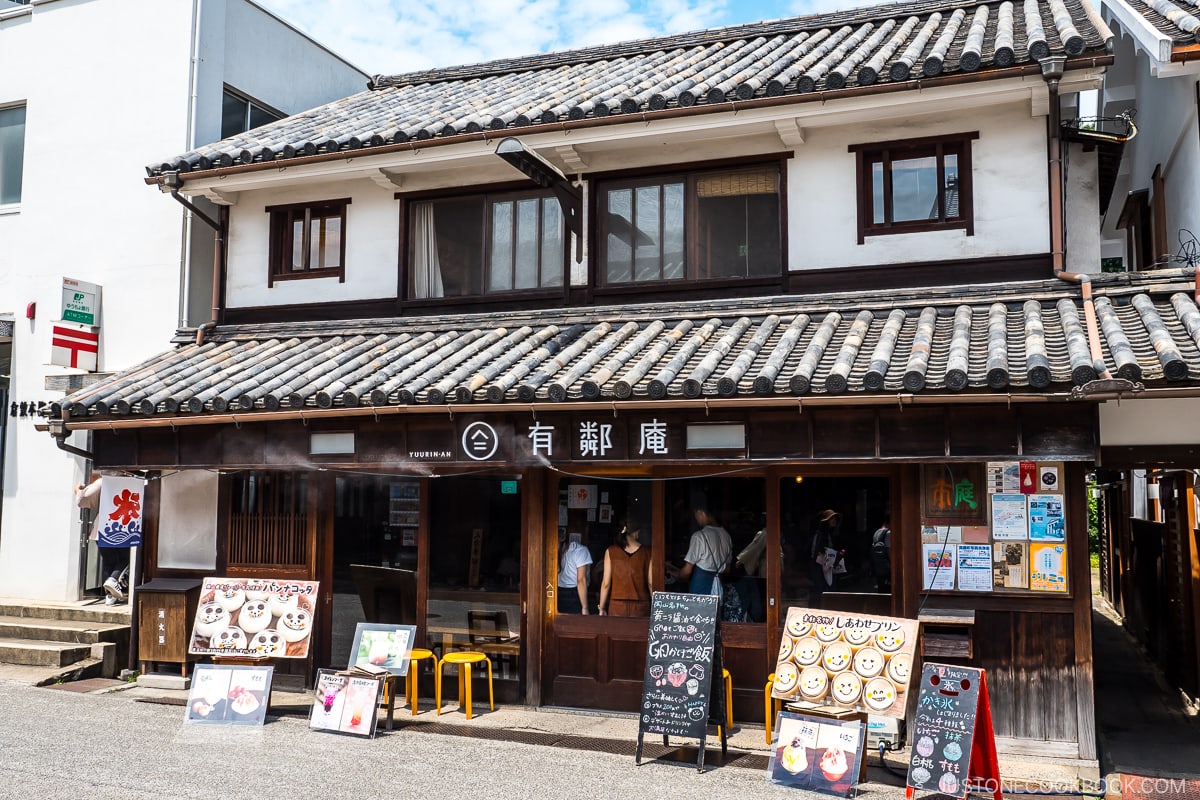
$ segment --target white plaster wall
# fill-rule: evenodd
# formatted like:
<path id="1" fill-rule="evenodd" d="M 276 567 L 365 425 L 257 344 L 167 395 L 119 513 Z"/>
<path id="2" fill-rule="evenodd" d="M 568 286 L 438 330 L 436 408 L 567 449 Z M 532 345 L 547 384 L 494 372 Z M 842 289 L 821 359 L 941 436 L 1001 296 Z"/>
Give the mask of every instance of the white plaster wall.
<path id="1" fill-rule="evenodd" d="M 1100 442 L 1104 446 L 1200 444 L 1200 399 L 1179 398 L 1171 399 L 1109 401 L 1100 404 Z"/>
<path id="2" fill-rule="evenodd" d="M 813 130 L 788 166 L 789 269 L 796 270 L 1042 253 L 1049 250 L 1045 131 L 1047 118 L 1031 116 L 1029 102 L 988 109 L 973 109 L 969 115 L 932 115 L 882 123 Z M 846 149 L 852 144 L 949 134 L 978 130 L 979 138 L 972 143 L 972 168 L 974 203 L 974 236 L 967 236 L 963 230 L 868 236 L 862 245 L 857 244 L 855 155 Z"/>
<path id="3" fill-rule="evenodd" d="M 1079 273 L 1099 273 L 1101 253 L 1100 220 L 1098 202 L 1099 180 L 1097 151 L 1085 152 L 1082 145 L 1064 143 L 1066 182 L 1064 190 L 1066 241 L 1065 264 L 1067 271 Z"/>
<path id="4" fill-rule="evenodd" d="M 227 307 L 232 308 L 390 298 L 396 297 L 399 231 L 398 205 L 393 193 L 365 180 L 321 184 L 301 190 L 277 190 L 243 193 L 232 209 L 228 245 L 228 267 L 226 285 Z M 264 208 L 279 204 L 319 201 L 350 197 L 344 234 L 346 243 L 345 283 L 334 277 L 275 282 L 273 288 L 267 285 L 269 241 L 269 215 Z"/>

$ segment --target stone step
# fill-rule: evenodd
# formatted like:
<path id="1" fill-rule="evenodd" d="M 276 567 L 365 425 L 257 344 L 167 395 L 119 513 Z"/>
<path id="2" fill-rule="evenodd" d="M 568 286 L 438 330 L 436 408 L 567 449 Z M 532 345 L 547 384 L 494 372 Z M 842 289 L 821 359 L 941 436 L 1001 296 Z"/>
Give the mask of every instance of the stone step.
<path id="1" fill-rule="evenodd" d="M 131 615 L 129 605 L 106 606 L 101 602 L 91 605 L 10 600 L 0 600 L 0 616 L 39 619 L 84 621 L 96 624 L 126 625 L 130 624 Z"/>
<path id="2" fill-rule="evenodd" d="M 92 648 L 90 644 L 67 643 L 62 642 L 0 638 L 0 663 L 58 667 L 67 666 L 92 656 Z"/>
<path id="3" fill-rule="evenodd" d="M 32 617 L 0 616 L 0 638 L 49 641 L 56 642 L 86 644 L 105 642 L 127 641 L 129 634 L 129 623 L 127 619 L 124 624 L 101 622 L 90 620 L 69 620 L 47 619 Z"/>

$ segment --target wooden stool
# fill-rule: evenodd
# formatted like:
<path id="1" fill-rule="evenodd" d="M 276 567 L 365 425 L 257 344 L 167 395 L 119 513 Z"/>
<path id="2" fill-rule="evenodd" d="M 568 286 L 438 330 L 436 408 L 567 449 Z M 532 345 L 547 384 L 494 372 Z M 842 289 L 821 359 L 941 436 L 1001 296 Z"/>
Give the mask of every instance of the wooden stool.
<path id="1" fill-rule="evenodd" d="M 768 745 L 772 744 L 773 723 L 774 717 L 782 708 L 782 701 L 777 699 L 772 698 L 772 692 L 775 676 L 772 672 L 768 677 L 764 690 L 764 707 L 765 729 L 765 738 Z"/>
<path id="2" fill-rule="evenodd" d="M 437 714 L 440 715 L 442 703 L 442 676 L 444 665 L 449 664 L 458 665 L 459 693 L 459 704 L 461 709 L 465 699 L 466 715 L 468 720 L 472 718 L 472 691 L 471 668 L 472 664 L 486 661 L 488 673 L 489 703 L 490 710 L 494 711 L 494 700 L 492 666 L 490 659 L 483 652 L 465 651 L 459 651 L 446 654 L 437 665 L 435 687 Z"/>
<path id="3" fill-rule="evenodd" d="M 431 650 L 423 648 L 412 648 L 406 681 L 406 696 L 413 716 L 417 715 L 419 698 L 418 685 L 418 678 L 420 666 L 417 662 L 426 659 L 433 659 L 435 674 L 439 669 L 439 662 L 436 656 Z"/>
<path id="4" fill-rule="evenodd" d="M 733 723 L 732 696 L 732 682 L 731 675 L 728 669 L 723 669 L 722 677 L 724 681 L 726 712 L 726 728 L 727 732 L 732 729 Z"/>

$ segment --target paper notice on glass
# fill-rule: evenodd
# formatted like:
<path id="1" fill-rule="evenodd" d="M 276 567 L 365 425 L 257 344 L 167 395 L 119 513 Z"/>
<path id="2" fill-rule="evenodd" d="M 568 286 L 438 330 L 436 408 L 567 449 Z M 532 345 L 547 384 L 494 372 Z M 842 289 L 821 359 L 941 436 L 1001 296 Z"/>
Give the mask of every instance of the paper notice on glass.
<path id="1" fill-rule="evenodd" d="M 1033 541 L 1050 541 L 1061 542 L 1065 541 L 1065 524 L 1063 500 L 1063 496 L 1056 494 L 1033 494 L 1028 496 L 1029 506 L 1029 538 Z"/>
<path id="2" fill-rule="evenodd" d="M 993 583 L 996 588 L 1024 588 L 1028 586 L 1027 550 L 1028 544 L 1024 542 L 998 542 L 993 545 Z"/>
<path id="3" fill-rule="evenodd" d="M 945 546 L 939 544 L 923 544 L 923 590 L 950 591 L 954 590 L 956 552 L 954 546 Z"/>
<path id="4" fill-rule="evenodd" d="M 959 544 L 957 548 L 958 570 L 958 590 L 963 591 L 975 591 L 988 592 L 993 590 L 992 561 L 992 547 L 988 544 Z"/>
<path id="5" fill-rule="evenodd" d="M 990 493 L 1016 493 L 1020 491 L 1020 473 L 1019 462 L 988 462 L 987 467 L 987 488 Z"/>
<path id="6" fill-rule="evenodd" d="M 999 493 L 991 496 L 991 519 L 993 539 L 997 541 L 1012 540 L 1026 540 L 1028 536 L 1028 524 L 1026 495 L 1015 493 Z"/>

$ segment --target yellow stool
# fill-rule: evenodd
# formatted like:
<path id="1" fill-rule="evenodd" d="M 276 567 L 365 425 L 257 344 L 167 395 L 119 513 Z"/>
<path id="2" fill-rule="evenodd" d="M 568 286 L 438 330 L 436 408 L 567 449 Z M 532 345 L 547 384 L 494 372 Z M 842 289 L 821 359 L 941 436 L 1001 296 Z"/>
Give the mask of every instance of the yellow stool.
<path id="1" fill-rule="evenodd" d="M 406 696 L 413 716 L 417 715 L 419 702 L 418 681 L 420 666 L 417 662 L 426 659 L 432 659 L 434 662 L 433 666 L 436 674 L 439 668 L 437 656 L 430 650 L 423 648 L 412 648 L 406 681 Z"/>
<path id="2" fill-rule="evenodd" d="M 446 653 L 437 666 L 435 687 L 437 714 L 440 715 L 442 703 L 442 685 L 443 669 L 446 664 L 458 665 L 459 693 L 459 703 L 461 709 L 465 699 L 466 715 L 468 720 L 472 718 L 472 695 L 471 664 L 486 662 L 488 671 L 489 707 L 494 712 L 494 700 L 492 666 L 490 659 L 483 652 L 465 651 Z"/>
<path id="3" fill-rule="evenodd" d="M 773 723 L 774 716 L 782 707 L 782 701 L 777 699 L 772 698 L 772 692 L 775 676 L 772 672 L 768 677 L 764 691 L 765 740 L 768 745 L 772 743 Z"/>
<path id="4" fill-rule="evenodd" d="M 732 697 L 732 681 L 730 672 L 726 669 L 723 669 L 723 676 L 725 690 L 726 710 L 726 731 L 732 730 L 733 722 Z"/>

